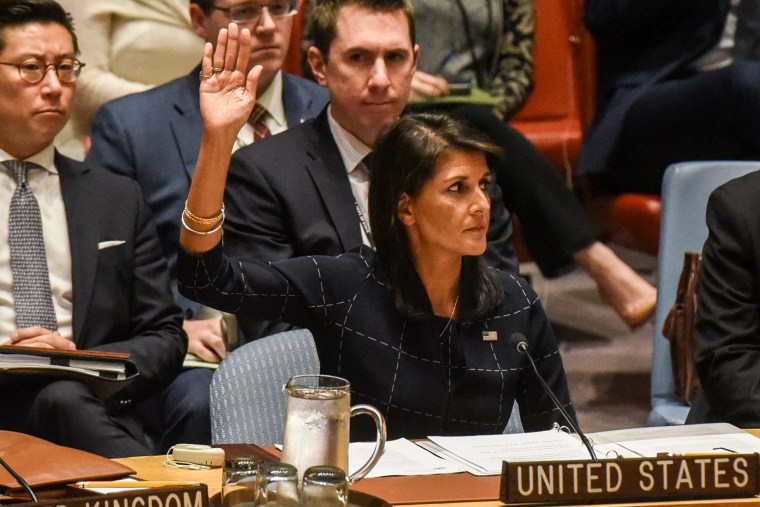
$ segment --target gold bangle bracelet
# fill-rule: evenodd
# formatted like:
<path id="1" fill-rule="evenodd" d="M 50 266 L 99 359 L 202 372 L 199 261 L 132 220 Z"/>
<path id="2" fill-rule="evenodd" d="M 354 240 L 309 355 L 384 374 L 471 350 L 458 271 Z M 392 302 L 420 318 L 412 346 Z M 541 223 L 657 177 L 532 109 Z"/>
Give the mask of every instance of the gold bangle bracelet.
<path id="1" fill-rule="evenodd" d="M 219 221 L 224 219 L 225 210 L 224 203 L 222 203 L 220 212 L 217 216 L 210 218 L 206 218 L 200 217 L 192 213 L 188 208 L 186 200 L 185 206 L 183 211 L 183 215 L 185 215 L 196 223 L 204 225 L 210 225 L 215 224 Z"/>
<path id="2" fill-rule="evenodd" d="M 191 233 L 198 235 L 209 235 L 215 233 L 221 229 L 224 222 L 224 216 L 222 213 L 222 217 L 217 226 L 212 229 L 208 231 L 199 231 L 188 226 L 185 220 L 185 215 L 183 214 L 181 218 L 181 222 L 184 229 Z"/>

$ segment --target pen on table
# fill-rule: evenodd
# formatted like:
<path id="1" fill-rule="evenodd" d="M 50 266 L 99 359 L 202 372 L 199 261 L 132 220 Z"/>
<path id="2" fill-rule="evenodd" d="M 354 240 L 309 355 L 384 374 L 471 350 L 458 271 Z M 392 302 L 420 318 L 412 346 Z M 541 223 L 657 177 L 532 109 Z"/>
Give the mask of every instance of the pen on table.
<path id="1" fill-rule="evenodd" d="M 76 487 L 85 488 L 151 488 L 177 486 L 187 486 L 200 484 L 195 481 L 81 481 L 74 484 Z"/>
<path id="2" fill-rule="evenodd" d="M 685 457 L 717 457 L 734 453 L 735 452 L 695 452 L 673 453 L 664 452 L 658 453 L 657 457 L 659 458 L 676 457 L 674 458 Z"/>

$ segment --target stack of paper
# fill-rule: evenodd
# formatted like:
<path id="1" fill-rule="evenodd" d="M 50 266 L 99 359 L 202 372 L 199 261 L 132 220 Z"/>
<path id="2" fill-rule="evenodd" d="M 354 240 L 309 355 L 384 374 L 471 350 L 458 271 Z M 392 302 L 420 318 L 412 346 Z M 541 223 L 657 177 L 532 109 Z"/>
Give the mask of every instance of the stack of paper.
<path id="1" fill-rule="evenodd" d="M 549 430 L 544 432 L 457 437 L 430 436 L 428 442 L 417 443 L 444 459 L 462 465 L 470 472 L 476 475 L 496 475 L 501 473 L 503 462 L 575 460 L 591 459 L 589 454 L 577 436 L 560 430 Z M 760 440 L 729 423 L 707 424 L 640 428 L 587 434 L 599 458 L 631 458 L 654 457 L 665 454 L 674 455 L 736 453 L 760 453 Z"/>
<path id="2" fill-rule="evenodd" d="M 455 437 L 432 436 L 416 443 L 403 439 L 387 442 L 383 456 L 367 477 L 443 474 L 467 471 L 475 475 L 497 475 L 502 472 L 502 462 L 586 460 L 591 458 L 577 435 L 554 429 L 541 432 Z M 656 457 L 663 454 L 675 455 L 734 453 L 760 453 L 760 439 L 730 424 L 709 424 L 640 428 L 587 434 L 599 458 L 622 458 Z M 374 448 L 373 442 L 351 444 L 349 454 L 349 470 L 355 470 L 369 458 Z"/>

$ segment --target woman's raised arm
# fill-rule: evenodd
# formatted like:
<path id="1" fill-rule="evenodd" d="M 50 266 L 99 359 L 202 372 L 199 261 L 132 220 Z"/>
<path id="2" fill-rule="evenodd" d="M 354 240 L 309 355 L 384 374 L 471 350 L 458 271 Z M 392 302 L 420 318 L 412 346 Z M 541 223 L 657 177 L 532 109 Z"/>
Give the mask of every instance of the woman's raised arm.
<path id="1" fill-rule="evenodd" d="M 212 249 L 221 239 L 221 229 L 224 217 L 223 201 L 224 189 L 229 162 L 235 140 L 240 129 L 248 119 L 255 103 L 257 83 L 262 69 L 258 66 L 247 72 L 251 43 L 251 37 L 248 29 L 240 29 L 232 22 L 227 28 L 220 30 L 215 49 L 208 42 L 204 49 L 200 86 L 200 109 L 204 125 L 204 130 L 198 159 L 182 220 L 180 243 L 184 249 L 191 253 L 201 253 Z"/>

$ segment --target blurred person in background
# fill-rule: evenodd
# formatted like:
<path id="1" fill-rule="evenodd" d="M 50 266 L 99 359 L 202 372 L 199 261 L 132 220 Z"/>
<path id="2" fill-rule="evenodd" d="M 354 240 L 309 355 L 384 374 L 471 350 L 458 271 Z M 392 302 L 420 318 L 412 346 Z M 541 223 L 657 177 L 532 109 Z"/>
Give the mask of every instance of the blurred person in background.
<path id="1" fill-rule="evenodd" d="M 181 76 L 196 66 L 203 47 L 203 41 L 193 30 L 189 14 L 189 0 L 61 0 L 61 4 L 73 17 L 80 43 L 82 59 L 88 63 L 81 73 L 76 100 L 70 121 L 56 140 L 56 145 L 65 154 L 79 160 L 83 159 L 89 144 L 90 122 L 97 109 L 107 101 L 129 94 L 143 91 Z"/>

